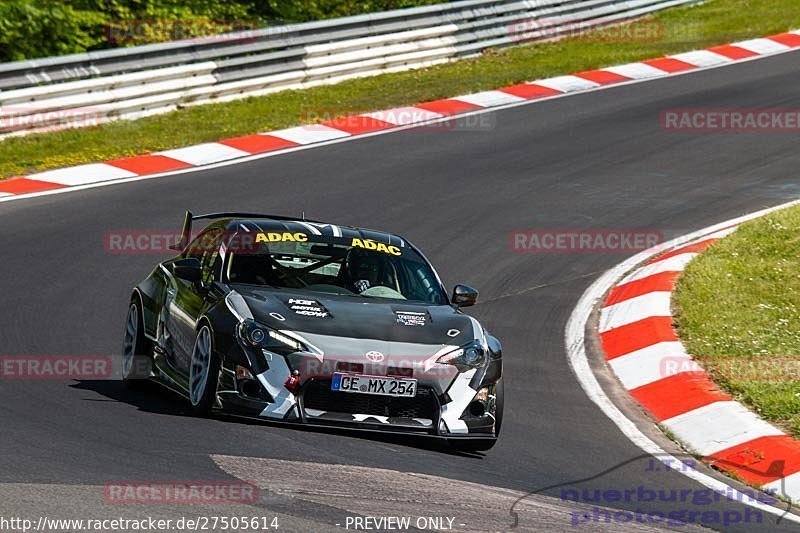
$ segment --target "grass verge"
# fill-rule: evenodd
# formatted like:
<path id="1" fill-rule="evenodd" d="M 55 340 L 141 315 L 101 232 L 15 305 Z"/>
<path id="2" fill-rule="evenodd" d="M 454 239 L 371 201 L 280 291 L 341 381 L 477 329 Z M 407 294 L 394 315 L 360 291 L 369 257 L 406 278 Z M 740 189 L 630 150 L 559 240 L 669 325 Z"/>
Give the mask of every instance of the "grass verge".
<path id="1" fill-rule="evenodd" d="M 556 42 L 532 44 L 487 53 L 479 57 L 414 71 L 388 74 L 303 90 L 289 91 L 227 103 L 188 108 L 167 114 L 131 121 L 124 121 L 91 128 L 10 138 L 0 142 L 0 178 L 43 170 L 152 152 L 235 136 L 284 128 L 308 122 L 308 116 L 336 116 L 416 103 L 505 86 L 535 79 L 646 59 L 743 39 L 779 33 L 800 25 L 800 3 L 795 0 L 712 0 L 700 5 L 670 9 L 644 20 L 652 22 L 651 31 L 635 32 L 628 38 L 624 32 L 599 31 Z"/>
<path id="2" fill-rule="evenodd" d="M 796 437 L 800 437 L 800 207 L 794 207 L 745 224 L 736 232 L 718 243 L 690 264 L 679 280 L 675 295 L 675 311 L 681 338 L 689 351 L 721 387 L 765 418 L 782 427 Z"/>

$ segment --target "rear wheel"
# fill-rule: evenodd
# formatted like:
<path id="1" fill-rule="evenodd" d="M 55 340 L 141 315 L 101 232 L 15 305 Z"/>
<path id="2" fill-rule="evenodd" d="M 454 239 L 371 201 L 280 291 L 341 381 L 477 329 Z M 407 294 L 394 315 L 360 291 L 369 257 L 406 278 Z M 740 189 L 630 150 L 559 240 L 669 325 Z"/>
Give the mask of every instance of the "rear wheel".
<path id="1" fill-rule="evenodd" d="M 192 409 L 198 416 L 205 416 L 209 414 L 216 400 L 217 384 L 219 378 L 220 366 L 218 358 L 214 355 L 213 346 L 213 338 L 209 326 L 204 325 L 198 332 L 194 346 L 190 365 L 189 382 L 189 397 Z"/>
<path id="2" fill-rule="evenodd" d="M 141 310 L 136 299 L 130 305 L 126 322 L 122 356 L 122 379 L 125 386 L 131 389 L 139 389 L 146 383 L 150 376 L 152 367 L 152 343 L 145 337 Z"/>

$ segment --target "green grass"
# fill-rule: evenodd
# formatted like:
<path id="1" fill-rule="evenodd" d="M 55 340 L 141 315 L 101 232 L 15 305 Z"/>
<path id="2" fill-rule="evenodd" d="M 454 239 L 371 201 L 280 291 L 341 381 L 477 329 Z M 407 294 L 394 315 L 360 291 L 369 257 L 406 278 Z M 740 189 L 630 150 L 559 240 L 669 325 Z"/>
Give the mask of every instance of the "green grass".
<path id="1" fill-rule="evenodd" d="M 679 280 L 675 296 L 675 311 L 681 338 L 689 351 L 709 372 L 714 380 L 737 399 L 748 405 L 767 419 L 783 427 L 796 437 L 800 437 L 800 207 L 794 207 L 744 225 L 732 235 L 721 241 L 691 263 Z"/>
<path id="2" fill-rule="evenodd" d="M 712 0 L 701 5 L 671 9 L 647 19 L 664 31 L 654 38 L 608 39 L 608 33 L 590 34 L 557 42 L 533 44 L 489 52 L 479 57 L 424 69 L 343 82 L 337 85 L 277 93 L 228 103 L 189 108 L 158 116 L 83 129 L 12 138 L 0 142 L 0 178 L 83 163 L 146 153 L 234 136 L 283 128 L 308 122 L 308 116 L 335 116 L 421 102 L 499 87 L 539 78 L 625 63 L 747 38 L 778 33 L 800 26 L 800 3 L 795 0 Z"/>

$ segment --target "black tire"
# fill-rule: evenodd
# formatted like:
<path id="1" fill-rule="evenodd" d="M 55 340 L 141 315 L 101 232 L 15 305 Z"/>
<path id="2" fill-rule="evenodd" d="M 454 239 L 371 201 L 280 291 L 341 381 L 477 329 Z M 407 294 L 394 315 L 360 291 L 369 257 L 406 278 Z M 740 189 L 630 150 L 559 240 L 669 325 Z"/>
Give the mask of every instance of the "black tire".
<path id="1" fill-rule="evenodd" d="M 144 335 L 143 315 L 138 300 L 134 298 L 130 304 L 126 322 L 125 336 L 123 343 L 122 380 L 124 385 L 131 390 L 140 390 L 148 383 L 152 368 L 152 343 Z"/>
<path id="2" fill-rule="evenodd" d="M 197 416 L 208 416 L 216 403 L 218 382 L 220 371 L 220 362 L 213 349 L 213 334 L 208 324 L 203 324 L 197 333 L 190 364 L 189 385 L 189 402 L 193 413 Z M 198 375 L 198 371 L 207 364 L 207 373 L 202 380 Z M 202 350 L 207 350 L 206 354 L 201 354 Z M 203 362 L 201 360 L 207 357 L 207 361 Z"/>
<path id="3" fill-rule="evenodd" d="M 502 377 L 498 380 L 495 392 L 496 397 L 495 400 L 495 436 L 499 437 L 502 425 L 504 405 L 504 380 Z"/>

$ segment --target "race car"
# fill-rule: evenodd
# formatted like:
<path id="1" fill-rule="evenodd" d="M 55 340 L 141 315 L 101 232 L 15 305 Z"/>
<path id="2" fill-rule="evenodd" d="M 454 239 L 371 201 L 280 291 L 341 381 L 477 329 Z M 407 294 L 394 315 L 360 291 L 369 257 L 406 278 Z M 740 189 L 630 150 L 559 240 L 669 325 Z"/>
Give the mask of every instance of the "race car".
<path id="1" fill-rule="evenodd" d="M 123 382 L 131 388 L 151 379 L 184 396 L 196 414 L 203 416 L 215 411 L 282 422 L 425 435 L 445 439 L 454 447 L 475 452 L 493 447 L 501 429 L 503 410 L 502 350 L 500 342 L 477 321 L 460 310 L 477 302 L 477 291 L 465 285 L 456 285 L 450 299 L 438 275 L 419 249 L 404 238 L 384 232 L 282 216 L 241 213 L 218 213 L 196 216 L 187 211 L 176 249 L 180 254 L 157 265 L 150 275 L 133 289 L 127 314 L 122 361 Z M 196 220 L 213 221 L 198 233 L 191 229 Z"/>

